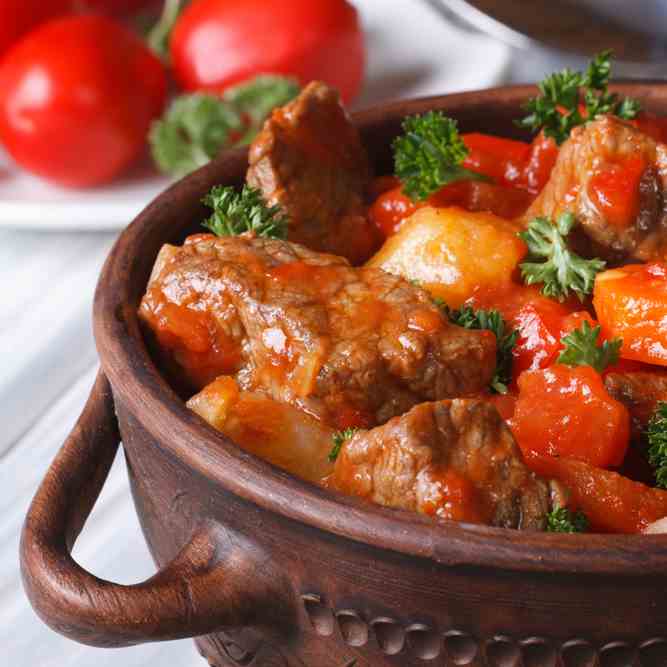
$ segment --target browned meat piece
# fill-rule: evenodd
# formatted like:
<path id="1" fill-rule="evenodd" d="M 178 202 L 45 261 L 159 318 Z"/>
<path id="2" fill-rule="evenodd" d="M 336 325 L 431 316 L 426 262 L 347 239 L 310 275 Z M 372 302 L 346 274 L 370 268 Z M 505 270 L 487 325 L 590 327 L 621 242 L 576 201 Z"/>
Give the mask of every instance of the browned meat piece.
<path id="1" fill-rule="evenodd" d="M 638 440 L 646 429 L 649 420 L 656 409 L 658 402 L 667 400 L 667 373 L 656 369 L 654 370 L 623 372 L 611 372 L 605 375 L 605 387 L 612 397 L 624 404 L 628 408 L 632 421 L 633 437 Z"/>
<path id="2" fill-rule="evenodd" d="M 667 146 L 658 143 L 634 127 L 613 116 L 606 116 L 573 130 L 569 139 L 562 145 L 557 161 L 550 178 L 543 190 L 524 216 L 526 222 L 536 216 L 545 216 L 554 219 L 563 212 L 569 211 L 575 214 L 591 244 L 589 249 L 592 254 L 614 261 L 629 258 L 644 260 L 664 259 L 667 254 L 667 217 L 664 200 L 667 183 Z M 626 173 L 627 181 L 616 187 L 630 187 L 636 189 L 625 199 L 630 203 L 629 207 L 614 207 L 604 195 L 604 184 L 615 177 L 617 184 L 621 173 Z M 636 185 L 633 180 L 633 172 L 638 178 Z M 635 199 L 635 208 L 630 204 Z"/>
<path id="3" fill-rule="evenodd" d="M 199 235 L 189 238 L 182 248 L 163 250 L 155 273 L 140 307 L 140 315 L 154 335 L 163 360 L 186 376 L 193 388 L 200 389 L 219 375 L 234 375 L 244 391 L 263 389 L 271 398 L 295 405 L 337 427 L 378 424 L 422 401 L 465 395 L 483 390 L 489 384 L 495 365 L 495 340 L 491 332 L 467 330 L 450 324 L 426 293 L 404 279 L 373 268 L 352 268 L 343 258 L 316 253 L 300 245 L 269 239 Z"/>
<path id="4" fill-rule="evenodd" d="M 529 471 L 522 461 L 520 452 L 508 427 L 491 404 L 479 399 L 454 399 L 417 405 L 405 414 L 369 431 L 360 431 L 343 444 L 327 486 L 386 506 L 415 511 L 441 518 L 506 527 L 541 530 L 545 528 L 546 516 L 554 503 L 564 506 L 566 499 L 557 484 L 550 485 Z"/>
<path id="5" fill-rule="evenodd" d="M 274 112 L 252 144 L 249 154 L 248 184 L 260 189 L 269 204 L 280 204 L 290 217 L 289 239 L 313 249 L 343 256 L 355 264 L 365 261 L 376 248 L 378 241 L 375 229 L 365 218 L 364 193 L 370 181 L 369 161 L 357 131 L 340 102 L 338 93 L 318 81 L 307 86 L 295 100 Z"/>

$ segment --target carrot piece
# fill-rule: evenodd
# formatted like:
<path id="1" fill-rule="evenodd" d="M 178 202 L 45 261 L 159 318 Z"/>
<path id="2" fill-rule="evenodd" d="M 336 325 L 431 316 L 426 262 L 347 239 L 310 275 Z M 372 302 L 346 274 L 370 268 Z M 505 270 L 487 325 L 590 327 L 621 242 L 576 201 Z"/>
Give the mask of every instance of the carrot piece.
<path id="1" fill-rule="evenodd" d="M 535 452 L 542 455 L 571 457 L 599 467 L 615 467 L 622 463 L 629 444 L 630 432 L 630 421 L 627 408 L 608 394 L 599 373 L 589 366 L 570 367 L 558 364 L 545 369 L 524 372 L 518 379 L 519 395 L 513 416 L 509 424 L 518 443 L 525 455 Z"/>
<path id="2" fill-rule="evenodd" d="M 604 335 L 609 338 L 618 337 L 623 339 L 621 358 L 667 366 L 667 263 L 652 263 L 641 265 L 631 265 L 602 272 L 596 277 L 593 302 Z"/>
<path id="3" fill-rule="evenodd" d="M 559 458 L 541 455 L 535 452 L 530 452 L 525 455 L 527 465 L 537 474 L 560 481 L 571 493 L 570 504 L 573 508 L 580 509 L 585 513 L 591 524 L 592 529 L 599 532 L 632 533 L 642 532 L 648 525 L 667 515 L 667 491 L 650 487 L 625 477 L 615 472 L 599 469 L 584 462 L 566 458 Z"/>

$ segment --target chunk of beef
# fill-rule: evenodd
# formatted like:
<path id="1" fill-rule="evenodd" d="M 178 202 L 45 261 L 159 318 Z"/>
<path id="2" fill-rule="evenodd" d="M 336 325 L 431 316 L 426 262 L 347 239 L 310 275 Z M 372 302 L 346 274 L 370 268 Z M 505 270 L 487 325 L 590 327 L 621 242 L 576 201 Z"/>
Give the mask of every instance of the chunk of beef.
<path id="1" fill-rule="evenodd" d="M 269 204 L 279 204 L 289 216 L 289 239 L 303 244 L 310 248 L 343 256 L 355 263 L 361 263 L 371 255 L 377 244 L 375 229 L 365 218 L 364 194 L 370 180 L 369 161 L 357 131 L 340 102 L 338 93 L 320 82 L 313 82 L 306 87 L 297 98 L 271 115 L 250 148 L 247 181 L 249 185 L 259 188 Z"/>
<path id="2" fill-rule="evenodd" d="M 199 235 L 189 238 L 181 249 L 166 249 L 167 258 L 150 283 L 140 307 L 140 317 L 153 334 L 163 361 L 187 377 L 193 389 L 199 389 L 219 375 L 234 375 L 244 391 L 263 389 L 271 398 L 295 405 L 337 427 L 378 424 L 422 401 L 465 395 L 487 388 L 495 367 L 495 340 L 491 332 L 467 330 L 450 324 L 426 293 L 404 279 L 374 268 L 353 268 L 341 257 L 316 253 L 300 245 L 272 239 Z"/>
<path id="3" fill-rule="evenodd" d="M 667 146 L 656 142 L 633 126 L 613 116 L 605 116 L 573 130 L 569 138 L 562 146 L 555 166 L 547 184 L 523 217 L 527 221 L 539 215 L 556 219 L 563 212 L 568 211 L 575 214 L 590 244 L 588 250 L 592 254 L 614 261 L 630 258 L 646 261 L 665 258 L 667 251 L 667 217 L 664 200 L 667 183 Z M 616 180 L 613 187 L 625 203 L 619 207 L 602 194 L 606 189 L 600 185 Z M 641 174 L 638 181 L 633 180 L 631 173 Z"/>
<path id="4" fill-rule="evenodd" d="M 620 372 L 611 372 L 605 375 L 605 386 L 610 395 L 628 408 L 632 421 L 633 438 L 639 439 L 646 429 L 650 418 L 656 410 L 658 402 L 667 401 L 667 373 L 656 368 L 655 370 Z"/>
<path id="5" fill-rule="evenodd" d="M 505 423 L 491 404 L 479 399 L 456 399 L 420 404 L 405 414 L 369 431 L 359 431 L 343 444 L 327 484 L 331 488 L 391 507 L 415 511 L 437 517 L 505 527 L 540 530 L 545 528 L 547 514 L 552 506 L 552 492 L 558 505 L 565 505 L 564 493 L 556 484 L 549 484 L 530 472 L 523 462 L 517 444 Z"/>

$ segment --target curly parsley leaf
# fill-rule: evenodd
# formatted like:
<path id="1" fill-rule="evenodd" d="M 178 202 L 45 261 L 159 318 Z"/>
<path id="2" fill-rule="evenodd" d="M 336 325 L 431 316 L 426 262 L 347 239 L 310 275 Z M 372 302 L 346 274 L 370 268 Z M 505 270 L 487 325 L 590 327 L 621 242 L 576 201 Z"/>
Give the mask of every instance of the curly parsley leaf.
<path id="1" fill-rule="evenodd" d="M 476 310 L 470 307 L 464 307 L 459 310 L 449 310 L 446 305 L 438 304 L 449 317 L 453 323 L 468 329 L 488 330 L 494 333 L 497 345 L 496 358 L 496 368 L 491 383 L 491 388 L 496 392 L 502 394 L 507 393 L 507 387 L 511 381 L 512 361 L 512 353 L 517 341 L 518 331 L 509 329 L 506 322 L 497 310 Z"/>
<path id="2" fill-rule="evenodd" d="M 623 339 L 616 338 L 610 341 L 606 340 L 598 346 L 598 339 L 601 329 L 600 325 L 593 327 L 585 319 L 580 328 L 572 331 L 561 339 L 561 343 L 565 346 L 557 358 L 558 363 L 573 366 L 589 365 L 599 372 L 618 361 Z"/>
<path id="3" fill-rule="evenodd" d="M 395 139 L 392 145 L 396 175 L 403 183 L 404 192 L 413 200 L 425 200 L 444 185 L 463 180 L 478 180 L 489 181 L 488 177 L 476 173 L 460 166 L 468 154 L 468 150 L 458 133 L 456 121 L 437 111 L 431 111 L 421 115 L 407 116 L 402 123 L 403 134 Z"/>
<path id="4" fill-rule="evenodd" d="M 579 511 L 574 512 L 566 507 L 556 507 L 551 510 L 547 516 L 547 532 L 574 533 L 582 533 L 589 531 L 589 521 L 583 512 Z"/>
<path id="5" fill-rule="evenodd" d="M 213 210 L 212 214 L 202 225 L 218 236 L 238 235 L 247 232 L 253 232 L 256 236 L 285 239 L 287 235 L 288 219 L 282 212 L 280 207 L 276 205 L 268 207 L 262 199 L 261 192 L 257 189 L 244 185 L 240 194 L 232 186 L 215 186 L 205 198 L 201 201 Z"/>
<path id="6" fill-rule="evenodd" d="M 583 124 L 601 114 L 613 114 L 625 119 L 635 118 L 640 109 L 639 101 L 629 98 L 619 99 L 618 95 L 607 90 L 611 72 L 611 51 L 607 50 L 596 55 L 589 65 L 585 73 L 572 71 L 566 68 L 547 77 L 538 84 L 540 95 L 529 100 L 523 107 L 529 114 L 516 124 L 534 131 L 543 130 L 545 135 L 554 139 L 558 145 L 563 143 L 568 137 L 572 128 Z M 582 101 L 585 111 L 581 113 L 580 106 Z"/>
<path id="7" fill-rule="evenodd" d="M 563 213 L 555 225 L 547 218 L 534 218 L 528 225 L 527 229 L 518 235 L 526 242 L 529 252 L 529 261 L 520 264 L 521 275 L 527 285 L 542 283 L 542 293 L 546 296 L 563 301 L 572 290 L 582 302 L 584 297 L 592 292 L 595 277 L 605 266 L 605 262 L 597 258 L 591 259 L 584 259 L 569 249 L 566 238 L 575 224 L 575 217 L 570 213 Z"/>
<path id="8" fill-rule="evenodd" d="M 163 117 L 153 123 L 149 136 L 149 141 L 153 157 L 160 171 L 178 176 L 184 175 L 209 162 L 222 150 L 248 144 L 254 139 L 266 118 L 275 107 L 286 104 L 298 94 L 300 88 L 294 79 L 275 75 L 259 75 L 227 90 L 221 98 L 213 94 L 197 93 L 182 95 L 172 102 Z"/>
<path id="9" fill-rule="evenodd" d="M 246 130 L 242 137 L 238 140 L 237 145 L 244 145 L 251 142 L 259 131 L 264 121 L 274 108 L 285 105 L 298 95 L 300 89 L 297 79 L 276 75 L 262 74 L 227 89 L 222 98 L 247 120 Z"/>
<path id="10" fill-rule="evenodd" d="M 223 102 L 214 95 L 196 93 L 175 98 L 165 115 L 153 124 L 149 136 L 152 155 L 159 169 L 164 172 L 179 176 L 184 175 L 208 163 L 223 148 L 233 143 L 232 136 L 243 131 L 244 125 L 241 115 L 231 106 Z"/>
<path id="11" fill-rule="evenodd" d="M 667 490 L 667 403 L 660 402 L 648 423 L 647 436 L 649 446 L 648 453 L 648 459 L 655 472 L 656 486 Z"/>
<path id="12" fill-rule="evenodd" d="M 359 429 L 354 427 L 350 427 L 332 434 L 333 445 L 328 455 L 328 460 L 331 462 L 335 462 L 345 441 L 350 440 Z"/>

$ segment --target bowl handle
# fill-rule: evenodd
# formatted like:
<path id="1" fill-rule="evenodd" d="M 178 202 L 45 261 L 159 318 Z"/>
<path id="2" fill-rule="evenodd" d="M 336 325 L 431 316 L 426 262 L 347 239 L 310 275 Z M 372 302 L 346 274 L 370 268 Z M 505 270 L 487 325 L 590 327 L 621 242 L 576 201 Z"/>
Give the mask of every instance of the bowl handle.
<path id="1" fill-rule="evenodd" d="M 32 605 L 42 619 L 56 631 L 74 640 L 94 646 L 115 647 L 208 634 L 226 627 L 238 627 L 249 624 L 272 626 L 274 633 L 289 612 L 290 593 L 287 586 L 258 547 L 231 531 L 210 521 L 195 530 L 189 542 L 174 559 L 148 580 L 135 585 L 121 585 L 100 579 L 86 571 L 72 559 L 71 550 L 104 484 L 120 440 L 111 391 L 106 378 L 101 371 L 81 416 L 50 467 L 30 506 L 21 537 L 21 568 L 24 586 Z"/>

